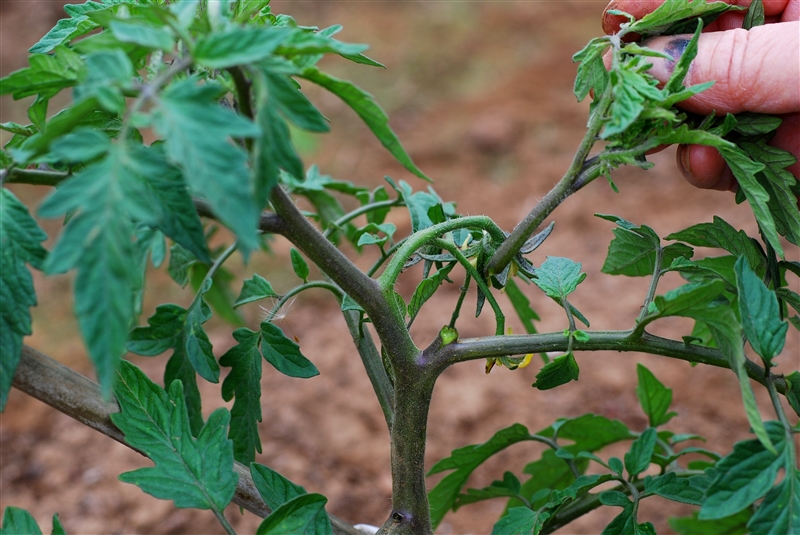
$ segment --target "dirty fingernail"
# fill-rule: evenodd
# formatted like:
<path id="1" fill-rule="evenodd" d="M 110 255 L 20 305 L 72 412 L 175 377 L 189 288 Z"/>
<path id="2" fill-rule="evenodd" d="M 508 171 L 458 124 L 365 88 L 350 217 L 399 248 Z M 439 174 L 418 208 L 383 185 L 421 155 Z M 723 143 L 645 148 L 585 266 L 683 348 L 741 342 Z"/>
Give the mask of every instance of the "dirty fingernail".
<path id="1" fill-rule="evenodd" d="M 657 58 L 651 58 L 652 65 L 650 72 L 655 78 L 663 82 L 667 81 L 672 74 L 677 60 L 682 56 L 690 42 L 690 39 L 680 37 L 676 38 L 671 38 L 659 37 L 644 42 L 643 45 L 654 50 L 661 51 L 669 55 L 673 59 Z"/>

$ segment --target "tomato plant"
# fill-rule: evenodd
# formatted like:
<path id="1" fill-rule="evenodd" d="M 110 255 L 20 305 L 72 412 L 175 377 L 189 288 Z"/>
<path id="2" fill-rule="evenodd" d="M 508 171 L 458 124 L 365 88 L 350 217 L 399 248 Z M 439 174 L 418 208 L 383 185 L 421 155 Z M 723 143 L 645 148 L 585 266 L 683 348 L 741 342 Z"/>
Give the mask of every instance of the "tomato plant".
<path id="1" fill-rule="evenodd" d="M 780 399 L 800 415 L 800 373 L 776 373 L 790 326 L 800 329 L 800 296 L 788 287 L 800 264 L 785 259 L 784 244 L 800 244 L 799 185 L 787 169 L 794 157 L 767 144 L 781 119 L 757 114 L 695 117 L 674 106 L 711 85 L 684 86 L 703 25 L 734 6 L 718 2 L 672 0 L 637 21 L 631 16 L 617 34 L 593 39 L 573 57 L 579 65 L 573 92 L 580 101 L 592 95 L 586 133 L 563 177 L 509 233 L 486 215 L 462 215 L 434 191 L 391 179 L 374 189 L 331 178 L 315 166 L 305 166 L 293 144 L 289 128 L 326 133 L 330 124 L 301 90 L 301 83 L 317 84 L 352 108 L 392 156 L 419 180 L 430 180 L 406 152 L 370 93 L 319 68 L 319 61 L 328 54 L 373 68 L 382 65 L 364 54 L 366 46 L 336 40 L 340 27 L 312 28 L 271 10 L 268 0 L 184 1 L 97 0 L 65 7 L 68 15 L 31 49 L 30 66 L 3 77 L 0 93 L 35 98 L 28 111 L 31 124 L 1 123 L 13 135 L 0 154 L 1 182 L 49 185 L 55 188 L 36 209 L 39 216 L 64 220 L 64 229 L 49 252 L 41 245 L 48 237 L 27 207 L 7 188 L 0 189 L 0 236 L 2 240 L 0 409 L 13 385 L 149 457 L 155 465 L 124 473 L 119 478 L 177 506 L 212 510 L 227 533 L 235 532 L 223 512 L 231 501 L 264 518 L 257 533 L 359 533 L 355 528 L 325 512 L 326 497 L 303 489 L 255 459 L 261 451 L 261 379 L 264 362 L 291 378 L 318 376 L 317 367 L 273 320 L 286 303 L 306 289 L 325 289 L 338 303 L 385 418 L 391 440 L 392 506 L 380 533 L 431 533 L 449 511 L 483 500 L 504 499 L 508 503 L 494 534 L 550 533 L 601 505 L 621 508 L 603 534 L 655 533 L 652 524 L 639 517 L 639 502 L 652 496 L 698 506 L 697 513 L 671 524 L 681 533 L 714 533 L 724 524 L 731 532 L 794 533 L 800 529 L 800 483 L 794 434 L 800 430 Z M 533 388 L 546 391 L 579 379 L 577 353 L 601 350 L 639 352 L 732 369 L 755 438 L 734 444 L 726 455 L 684 444 L 698 437 L 670 432 L 672 391 L 640 364 L 636 392 L 649 425 L 639 430 L 598 414 L 559 419 L 534 433 L 519 423 L 497 431 L 487 442 L 458 448 L 427 472 L 448 474 L 429 490 L 424 465 L 428 411 L 436 379 L 450 366 L 485 358 L 485 370 L 526 367 L 543 355 Z M 759 226 L 754 238 L 719 218 L 660 236 L 652 228 L 611 215 L 598 216 L 616 225 L 602 272 L 651 279 L 638 318 L 624 331 L 590 330 L 590 320 L 569 301 L 587 275 L 577 260 L 535 253 L 555 228 L 544 224 L 560 203 L 593 181 L 624 165 L 649 168 L 646 153 L 663 144 L 711 145 L 725 157 Z M 74 270 L 75 316 L 99 381 L 98 385 L 22 343 L 33 329 L 30 308 L 37 303 L 30 268 L 52 275 Z M 294 245 L 288 259 L 299 284 L 282 295 L 260 274 L 244 281 L 236 298 L 226 299 L 225 263 L 238 253 L 245 262 L 269 248 L 268 238 L 280 236 Z M 526 440 L 549 448 L 524 469 L 524 480 L 511 472 L 483 489 L 464 489 L 473 470 L 499 451 Z M 149 266 L 165 269 L 181 287 L 191 283 L 195 296 L 186 308 L 166 302 L 139 325 Z M 413 340 L 409 327 L 442 285 L 460 283 L 460 297 L 434 340 Z M 232 330 L 233 347 L 217 355 L 204 327 L 213 314 L 238 324 L 235 308 L 273 299 L 264 321 Z M 493 314 L 495 329 L 482 338 L 461 338 L 458 323 L 471 287 L 477 293 L 476 314 Z M 527 287 L 556 302 L 564 314 L 564 331 L 539 334 Z M 681 56 L 668 58 L 628 37 L 687 34 Z M 647 326 L 666 317 L 689 317 L 696 326 L 680 341 L 652 335 Z M 124 357 L 128 353 L 154 357 L 167 353 L 162 387 Z M 4 512 L 3 533 L 40 533 L 30 514 L 11 506 Z M 198 379 L 220 385 L 221 398 L 233 405 L 203 416 Z M 528 333 L 511 336 L 497 295 L 504 291 Z M 652 55 L 673 61 L 672 77 L 662 86 L 647 72 Z M 400 274 L 410 269 L 422 272 L 409 302 L 396 291 Z M 775 418 L 764 422 L 756 406 L 753 383 L 767 389 Z M 413 232 L 401 238 L 387 216 L 392 210 L 407 210 Z M 376 250 L 375 264 L 364 271 L 344 251 Z M 660 277 L 675 271 L 687 280 L 681 287 L 659 295 Z M 69 89 L 73 99 L 63 110 L 49 114 L 51 99 Z M 599 455 L 617 443 L 630 443 L 622 458 Z M 760 2 L 753 2 L 746 25 L 758 25 Z M 697 258 L 695 247 L 716 248 L 720 256 Z M 65 532 L 56 516 L 53 533 Z M 706 457 L 685 462 L 688 453 Z M 344 209 L 342 197 L 357 208 Z"/>

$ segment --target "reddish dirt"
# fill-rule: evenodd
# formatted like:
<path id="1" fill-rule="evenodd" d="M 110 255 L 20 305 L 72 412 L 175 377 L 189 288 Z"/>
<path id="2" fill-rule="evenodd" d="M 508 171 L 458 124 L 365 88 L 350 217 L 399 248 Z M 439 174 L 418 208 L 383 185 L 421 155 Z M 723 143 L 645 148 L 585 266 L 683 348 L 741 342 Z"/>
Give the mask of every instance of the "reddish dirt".
<path id="1" fill-rule="evenodd" d="M 342 40 L 372 43 L 372 55 L 388 64 L 386 71 L 330 61 L 327 67 L 371 90 L 390 112 L 396 130 L 419 165 L 436 180 L 435 189 L 445 200 L 456 200 L 462 214 L 488 214 L 509 231 L 564 172 L 584 132 L 587 105 L 576 103 L 571 91 L 575 69 L 570 56 L 598 31 L 603 2 L 497 2 L 465 3 L 275 2 L 275 11 L 290 10 L 304 24 L 345 24 Z M 311 491 L 329 496 L 328 511 L 354 523 L 382 524 L 390 508 L 389 442 L 381 414 L 337 307 L 326 295 L 310 294 L 299 297 L 280 326 L 300 339 L 301 350 L 319 366 L 321 376 L 308 380 L 289 379 L 266 367 L 263 376 L 262 461 Z M 519 421 L 533 431 L 544 428 L 557 418 L 592 412 L 620 419 L 636 430 L 647 426 L 634 393 L 637 362 L 645 363 L 674 393 L 674 409 L 681 415 L 668 426 L 674 431 L 708 436 L 707 448 L 725 452 L 748 431 L 734 374 L 658 357 L 604 352 L 579 355 L 580 381 L 547 392 L 531 389 L 538 365 L 513 372 L 500 368 L 485 376 L 482 361 L 447 369 L 436 386 L 429 426 L 428 466 L 460 446 L 487 440 L 496 430 Z M 139 455 L 14 390 L 0 422 L 0 506 L 15 505 L 29 509 L 48 533 L 51 514 L 58 513 L 69 533 L 223 533 L 210 512 L 177 509 L 115 479 L 119 473 L 148 465 Z M 631 327 L 649 282 L 600 274 L 613 226 L 592 216 L 608 212 L 654 228 L 662 236 L 717 214 L 752 233 L 752 217 L 727 194 L 694 190 L 679 179 L 670 150 L 652 157 L 654 170 L 620 170 L 614 178 L 622 193 L 616 194 L 600 180 L 558 208 L 555 233 L 531 259 L 539 264 L 546 255 L 566 256 L 582 262 L 588 277 L 574 296 L 574 303 L 599 330 Z M 332 120 L 333 132 L 324 138 L 302 138 L 311 153 L 304 159 L 337 178 L 376 185 L 385 173 L 424 189 L 425 185 L 401 170 L 339 101 L 312 91 L 316 102 Z M 36 279 L 40 305 L 33 313 L 37 331 L 26 343 L 91 376 L 71 313 L 70 278 Z M 59 18 L 58 2 L 2 2 L 2 74 L 24 65 L 24 51 Z M 489 534 L 504 505 L 494 500 L 447 515 L 439 533 Z M 537 445 L 522 444 L 502 452 L 479 469 L 469 483 L 479 488 L 502 476 L 503 470 L 519 471 L 542 451 Z M 451 286 L 426 305 L 411 334 L 424 347 L 448 319 L 458 292 Z M 258 270 L 280 291 L 289 288 L 293 277 L 284 265 L 289 245 L 276 239 L 274 255 L 259 258 L 236 272 L 243 278 Z M 165 299 L 185 304 L 192 297 L 158 274 L 149 289 L 143 321 Z M 661 533 L 668 533 L 667 517 L 688 512 L 687 507 L 646 499 L 639 519 L 653 521 Z M 542 314 L 541 331 L 557 331 L 566 327 L 562 312 L 530 288 L 533 306 Z M 605 510 L 590 514 L 560 531 L 565 534 L 597 534 L 617 511 Z M 459 326 L 462 337 L 492 334 L 489 311 Z M 218 357 L 231 345 L 230 328 L 213 320 L 208 331 Z M 254 533 L 259 520 L 232 507 L 226 512 L 239 533 Z M 781 372 L 797 369 L 800 341 L 794 332 L 781 361 Z M 689 322 L 668 321 L 655 327 L 655 333 L 675 337 L 691 332 Z M 218 385 L 204 383 L 202 389 L 208 412 L 221 404 Z M 160 378 L 165 360 L 133 358 L 152 378 Z M 24 110 L 4 98 L 1 119 L 24 121 Z M 16 193 L 32 203 L 43 194 L 34 187 L 18 187 Z M 419 274 L 410 270 L 399 289 L 408 298 Z M 249 325 L 255 326 L 263 313 L 254 305 L 244 312 Z M 401 235 L 409 226 L 402 214 L 394 216 Z M 763 415 L 771 414 L 768 399 L 758 394 Z M 667 277 L 662 290 L 678 285 L 680 280 Z M 621 455 L 625 450 L 612 449 L 601 456 Z M 797 247 L 788 253 L 798 259 Z"/>

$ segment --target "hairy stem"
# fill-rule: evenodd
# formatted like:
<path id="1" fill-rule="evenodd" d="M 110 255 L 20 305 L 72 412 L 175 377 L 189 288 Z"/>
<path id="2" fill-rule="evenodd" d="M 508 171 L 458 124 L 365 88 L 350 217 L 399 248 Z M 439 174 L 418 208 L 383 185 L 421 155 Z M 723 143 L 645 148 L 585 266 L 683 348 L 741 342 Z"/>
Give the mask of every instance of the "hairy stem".
<path id="1" fill-rule="evenodd" d="M 464 301 L 468 291 L 471 280 L 471 276 L 468 272 L 465 277 L 463 285 L 461 287 L 461 291 L 455 308 L 451 316 L 450 322 L 448 325 L 450 329 L 455 329 L 455 325 L 458 318 Z"/>
<path id="2" fill-rule="evenodd" d="M 630 338 L 632 331 L 585 331 L 590 336 L 587 342 L 573 341 L 573 350 L 578 351 L 598 351 L 605 350 L 623 352 L 635 352 L 659 355 L 695 363 L 730 369 L 729 361 L 718 349 L 689 344 L 652 335 L 646 332 L 637 341 Z M 466 339 L 462 339 L 442 347 L 429 357 L 439 366 L 446 367 L 459 362 L 516 354 L 523 354 L 567 350 L 569 342 L 562 332 L 498 336 Z M 766 386 L 765 372 L 763 368 L 749 360 L 744 364 L 748 377 Z M 783 394 L 786 392 L 786 382 L 781 376 L 770 375 L 777 391 Z"/>
<path id="3" fill-rule="evenodd" d="M 100 385 L 67 367 L 27 346 L 23 346 L 18 366 L 13 381 L 13 386 L 23 392 L 132 449 L 125 441 L 122 432 L 112 423 L 110 415 L 119 412 L 119 407 L 116 401 L 106 401 L 101 394 Z M 240 463 L 234 461 L 234 469 L 240 478 L 232 502 L 263 518 L 272 512 L 260 496 L 249 473 L 249 469 Z M 336 535 L 362 535 L 359 531 L 337 517 L 329 515 Z"/>
<path id="4" fill-rule="evenodd" d="M 46 170 L 23 169 L 15 168 L 8 171 L 3 170 L 1 183 L 16 183 L 34 185 L 55 186 L 72 175 L 66 172 Z"/>
<path id="5" fill-rule="evenodd" d="M 285 294 L 281 296 L 272 308 L 268 312 L 264 320 L 268 322 L 273 320 L 276 317 L 280 310 L 290 299 L 303 291 L 314 288 L 318 288 L 327 289 L 336 296 L 340 302 L 343 296 L 340 288 L 337 286 L 331 283 L 323 281 L 311 281 L 295 287 L 290 290 Z"/>
<path id="6" fill-rule="evenodd" d="M 505 233 L 487 216 L 469 216 L 461 218 L 453 219 L 440 223 L 419 231 L 408 237 L 404 243 L 397 251 L 387 266 L 383 274 L 379 277 L 378 282 L 384 291 L 392 289 L 407 259 L 412 256 L 415 251 L 446 233 L 461 228 L 479 228 L 488 232 L 496 241 L 501 242 L 505 237 Z"/>
<path id="7" fill-rule="evenodd" d="M 361 313 L 354 310 L 344 310 L 343 314 L 354 343 L 359 354 L 383 412 L 387 425 L 390 431 L 394 424 L 395 415 L 393 386 L 390 381 L 382 360 L 380 353 L 375 344 L 366 324 L 361 321 Z"/>
<path id="8" fill-rule="evenodd" d="M 236 531 L 234 529 L 224 516 L 223 512 L 215 509 L 214 508 L 213 512 L 225 531 L 227 535 L 236 535 Z"/>
<path id="9" fill-rule="evenodd" d="M 404 204 L 398 199 L 393 200 L 379 201 L 362 206 L 344 215 L 332 223 L 330 227 L 323 232 L 323 234 L 326 238 L 338 230 L 344 225 L 354 219 L 366 213 L 384 208 L 389 208 L 397 206 L 401 206 Z"/>
<path id="10" fill-rule="evenodd" d="M 398 321 L 390 304 L 381 291 L 377 282 L 362 272 L 337 248 L 320 233 L 302 214 L 292 201 L 280 187 L 274 187 L 270 198 L 275 211 L 284 220 L 285 225 L 280 232 L 311 259 L 321 270 L 365 310 L 372 321 L 383 345 L 392 359 L 411 360 L 419 352 L 405 327 L 404 323 Z"/>
<path id="11" fill-rule="evenodd" d="M 587 162 L 587 158 L 604 124 L 605 114 L 611 103 L 611 92 L 609 87 L 601 97 L 594 112 L 590 118 L 586 133 L 578 149 L 568 170 L 558 183 L 546 194 L 517 226 L 497 250 L 487 265 L 487 274 L 494 274 L 501 273 L 535 230 L 540 226 L 551 212 L 572 193 L 589 182 L 583 175 L 582 171 Z M 592 178 L 599 176 L 599 170 L 595 169 Z"/>

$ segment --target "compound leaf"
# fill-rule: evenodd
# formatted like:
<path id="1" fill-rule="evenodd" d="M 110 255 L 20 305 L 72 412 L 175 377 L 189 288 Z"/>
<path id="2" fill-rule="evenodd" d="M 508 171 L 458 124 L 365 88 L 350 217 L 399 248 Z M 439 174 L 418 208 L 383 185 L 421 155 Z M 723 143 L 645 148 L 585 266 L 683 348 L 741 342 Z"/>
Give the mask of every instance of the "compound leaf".
<path id="1" fill-rule="evenodd" d="M 766 261 L 763 254 L 753 240 L 742 230 L 737 231 L 734 227 L 719 217 L 715 215 L 711 223 L 701 223 L 667 236 L 667 240 L 678 240 L 696 246 L 721 248 L 729 252 L 736 257 L 745 256 L 750 265 L 757 273 L 761 273 L 765 269 Z"/>
<path id="2" fill-rule="evenodd" d="M 230 367 L 231 371 L 222 383 L 222 396 L 225 402 L 235 398 L 231 411 L 231 424 L 228 436 L 234 443 L 234 458 L 247 466 L 254 461 L 256 452 L 261 453 L 262 449 L 257 424 L 262 421 L 261 400 L 261 382 L 262 370 L 261 355 L 258 349 L 260 334 L 241 327 L 233 332 L 233 337 L 239 343 L 224 354 L 220 359 L 220 365 Z"/>
<path id="3" fill-rule="evenodd" d="M 698 512 L 693 512 L 691 517 L 670 518 L 668 521 L 671 528 L 680 535 L 746 535 L 749 531 L 747 528 L 747 524 L 753 513 L 752 509 L 748 508 L 736 514 L 724 518 L 712 520 L 702 520 L 698 518 Z"/>
<path id="4" fill-rule="evenodd" d="M 280 372 L 291 377 L 308 378 L 319 375 L 319 371 L 313 363 L 303 356 L 297 343 L 287 337 L 279 327 L 272 323 L 266 321 L 261 323 L 261 333 L 262 339 L 261 350 L 265 359 Z"/>
<path id="5" fill-rule="evenodd" d="M 0 351 L 4 355 L 0 362 L 0 411 L 4 410 L 8 394 L 19 361 L 23 337 L 32 333 L 31 318 L 29 308 L 36 305 L 36 297 L 31 274 L 25 264 L 29 264 L 40 269 L 48 252 L 39 244 L 47 237 L 22 203 L 7 188 L 0 188 Z"/>
<path id="6" fill-rule="evenodd" d="M 170 159 L 182 168 L 185 180 L 195 193 L 207 199 L 216 215 L 236 233 L 243 254 L 258 247 L 257 225 L 259 216 L 259 208 L 254 201 L 249 171 L 246 167 L 247 153 L 229 140 L 233 136 L 252 137 L 261 134 L 256 125 L 227 108 L 220 106 L 216 100 L 219 95 L 219 88 L 212 84 L 198 85 L 195 77 L 173 83 L 160 95 L 154 114 L 156 131 L 165 138 L 166 153 Z"/>
<path id="7" fill-rule="evenodd" d="M 149 494 L 161 499 L 172 499 L 177 507 L 211 509 L 220 513 L 230 503 L 236 488 L 238 477 L 233 468 L 233 444 L 226 436 L 230 415 L 225 408 L 218 409 L 212 413 L 196 438 L 192 437 L 180 382 L 175 380 L 170 386 L 168 393 L 151 381 L 134 365 L 124 361 L 120 365 L 120 377 L 114 392 L 122 412 L 111 415 L 112 421 L 124 434 L 127 443 L 145 453 L 155 463 L 155 467 L 140 469 L 120 475 L 120 480 L 135 484 Z"/>

